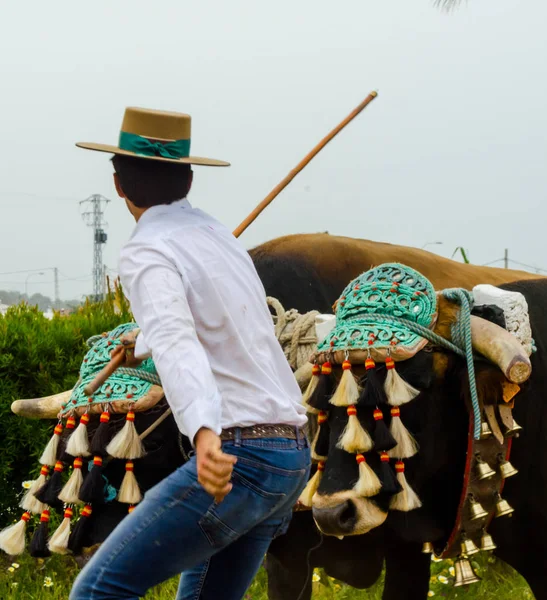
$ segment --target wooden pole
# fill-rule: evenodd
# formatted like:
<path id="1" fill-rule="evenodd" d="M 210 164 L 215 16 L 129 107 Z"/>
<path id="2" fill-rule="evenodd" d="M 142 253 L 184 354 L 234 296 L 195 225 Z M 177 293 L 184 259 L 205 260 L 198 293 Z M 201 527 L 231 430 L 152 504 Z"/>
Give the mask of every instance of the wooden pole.
<path id="1" fill-rule="evenodd" d="M 376 98 L 377 92 L 373 91 L 342 121 L 309 152 L 304 158 L 266 197 L 246 218 L 233 232 L 235 237 L 239 237 L 256 219 L 264 210 L 276 197 L 311 161 L 327 144 L 359 114 L 363 111 L 366 106 Z"/>

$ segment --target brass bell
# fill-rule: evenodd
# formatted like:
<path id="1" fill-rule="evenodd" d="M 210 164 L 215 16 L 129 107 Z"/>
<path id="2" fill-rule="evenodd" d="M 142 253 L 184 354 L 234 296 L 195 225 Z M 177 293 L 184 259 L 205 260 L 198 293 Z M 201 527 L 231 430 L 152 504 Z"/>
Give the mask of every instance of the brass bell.
<path id="1" fill-rule="evenodd" d="M 498 495 L 498 500 L 496 504 L 496 512 L 495 517 L 510 516 L 514 511 L 514 510 L 507 501 L 503 499 Z"/>
<path id="2" fill-rule="evenodd" d="M 461 551 L 463 555 L 471 556 L 480 552 L 479 548 L 476 545 L 473 540 L 464 538 L 461 544 Z"/>
<path id="3" fill-rule="evenodd" d="M 455 562 L 454 566 L 455 568 L 455 577 L 454 586 L 457 587 L 479 582 L 481 579 L 476 575 L 468 558 L 464 557 L 459 557 Z"/>
<path id="4" fill-rule="evenodd" d="M 487 517 L 488 513 L 479 502 L 478 503 L 472 495 L 471 495 L 469 499 L 470 505 L 469 507 L 470 511 L 470 519 L 471 521 L 482 519 Z"/>
<path id="5" fill-rule="evenodd" d="M 433 554 L 434 550 L 433 544 L 430 542 L 425 542 L 423 545 L 422 549 L 422 553 L 427 554 Z"/>
<path id="6" fill-rule="evenodd" d="M 518 436 L 522 430 L 523 429 L 513 418 L 513 424 L 511 428 L 506 429 L 505 434 L 508 437 Z"/>
<path id="7" fill-rule="evenodd" d="M 506 479 L 518 473 L 518 470 L 508 461 L 501 459 L 500 462 L 500 471 L 503 478 Z"/>
<path id="8" fill-rule="evenodd" d="M 476 469 L 478 480 L 481 481 L 492 477 L 496 475 L 496 471 L 493 470 L 488 463 L 484 461 L 477 455 L 477 462 Z"/>
<path id="9" fill-rule="evenodd" d="M 492 436 L 492 432 L 490 427 L 487 421 L 482 421 L 481 426 L 481 439 L 486 439 Z"/>
<path id="10" fill-rule="evenodd" d="M 497 547 L 491 536 L 485 531 L 482 536 L 481 541 L 481 551 L 492 551 L 496 549 Z"/>

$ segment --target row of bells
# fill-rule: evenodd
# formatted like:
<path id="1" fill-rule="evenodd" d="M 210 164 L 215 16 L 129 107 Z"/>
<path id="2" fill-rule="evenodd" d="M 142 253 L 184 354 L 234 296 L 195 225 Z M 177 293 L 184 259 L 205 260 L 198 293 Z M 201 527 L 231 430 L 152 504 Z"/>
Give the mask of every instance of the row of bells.
<path id="1" fill-rule="evenodd" d="M 474 555 L 482 551 L 486 552 L 495 550 L 497 547 L 492 537 L 486 531 L 482 534 L 480 548 L 471 539 L 463 538 L 461 545 L 461 554 L 456 560 L 454 564 L 455 573 L 454 574 L 454 587 L 458 587 L 475 583 L 480 582 L 480 577 L 477 576 L 469 559 L 469 557 Z M 423 547 L 423 553 L 433 553 L 434 549 L 432 543 L 426 543 Z"/>
<path id="2" fill-rule="evenodd" d="M 454 587 L 458 587 L 467 585 L 481 581 L 474 571 L 469 557 L 482 551 L 486 552 L 495 550 L 497 547 L 491 535 L 484 531 L 481 540 L 480 547 L 475 544 L 473 540 L 463 537 L 461 544 L 461 554 L 454 563 L 455 573 Z M 471 520 L 478 520 L 488 517 L 488 513 L 472 495 L 470 501 L 470 508 Z M 496 471 L 492 469 L 488 463 L 479 459 L 476 466 L 478 479 L 482 480 L 487 479 L 496 475 Z M 514 511 L 510 504 L 498 494 L 495 517 L 510 516 Z M 513 467 L 510 462 L 502 459 L 500 463 L 500 473 L 502 478 L 506 479 L 518 473 L 518 470 Z M 514 421 L 513 426 L 504 433 L 508 436 L 518 435 L 523 428 Z M 485 420 L 482 424 L 482 439 L 487 439 L 493 434 L 488 424 Z M 433 544 L 425 542 L 422 552 L 432 554 L 434 550 Z"/>

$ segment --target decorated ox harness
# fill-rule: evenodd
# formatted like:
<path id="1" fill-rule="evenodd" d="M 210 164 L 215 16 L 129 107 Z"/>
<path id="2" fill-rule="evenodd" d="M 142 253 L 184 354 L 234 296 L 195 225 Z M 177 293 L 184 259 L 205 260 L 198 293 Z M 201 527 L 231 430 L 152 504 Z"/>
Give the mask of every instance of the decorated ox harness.
<path id="1" fill-rule="evenodd" d="M 135 368 L 120 368 L 90 397 L 83 390 L 111 360 L 111 351 L 120 343 L 120 337 L 136 328 L 136 323 L 122 324 L 113 331 L 88 339 L 89 350 L 82 361 L 79 379 L 68 402 L 63 405 L 52 437 L 39 459 L 42 466 L 39 478 L 33 481 L 19 505 L 25 511 L 19 523 L 0 533 L 0 547 L 10 554 L 20 554 L 24 549 L 25 527 L 32 514 L 40 515 L 40 522 L 31 541 L 30 553 L 35 557 L 48 556 L 51 552 L 64 554 L 81 550 L 83 538 L 95 505 L 115 500 L 127 506 L 130 513 L 143 497 L 134 474 L 134 463 L 145 455 L 143 439 L 148 431 L 139 434 L 135 425 L 137 415 L 157 409 L 160 414 L 165 414 L 167 408 L 161 383 L 152 360 L 148 358 Z M 125 474 L 119 490 L 114 489 L 102 473 L 109 460 L 125 460 Z M 64 517 L 59 528 L 49 538 L 48 525 L 51 509 L 59 510 Z M 78 510 L 80 516 L 73 529 L 70 523 Z"/>
<path id="2" fill-rule="evenodd" d="M 492 550 L 496 546 L 485 530 L 492 518 L 511 514 L 514 510 L 500 496 L 505 479 L 518 472 L 509 463 L 512 436 L 520 429 L 511 416 L 512 400 L 520 388 L 508 381 L 504 388 L 504 401 L 499 405 L 480 406 L 475 381 L 469 321 L 473 300 L 471 294 L 462 290 L 448 290 L 442 293 L 449 300 L 460 304 L 460 319 L 452 329 L 452 343 L 433 332 L 437 317 L 437 296 L 430 282 L 411 268 L 398 264 L 385 264 L 366 272 L 348 285 L 335 305 L 336 325 L 318 346 L 313 359 L 313 377 L 302 399 L 309 412 L 316 416 L 318 427 L 312 445 L 312 455 L 318 467 L 300 498 L 301 506 L 311 507 L 312 499 L 318 488 L 328 459 L 330 435 L 328 414 L 335 407 L 346 407 L 347 423 L 335 446 L 355 456 L 355 493 L 366 499 L 381 494 L 391 496 L 390 510 L 411 511 L 421 507 L 421 501 L 405 477 L 405 461 L 418 453 L 418 444 L 403 422 L 405 405 L 421 394 L 397 373 L 397 363 L 413 357 L 428 344 L 444 347 L 467 359 L 473 409 L 470 413 L 467 451 L 461 496 L 453 530 L 448 539 L 424 545 L 424 552 L 433 552 L 443 558 L 458 557 L 456 585 L 463 585 L 478 580 L 467 558 L 481 550 Z M 354 372 L 364 366 L 364 374 L 360 379 Z"/>

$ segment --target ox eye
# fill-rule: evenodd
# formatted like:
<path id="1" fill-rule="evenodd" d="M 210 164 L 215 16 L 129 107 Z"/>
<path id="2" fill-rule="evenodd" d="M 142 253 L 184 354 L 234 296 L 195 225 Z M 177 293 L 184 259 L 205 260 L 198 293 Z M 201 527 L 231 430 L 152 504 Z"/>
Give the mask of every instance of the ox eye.
<path id="1" fill-rule="evenodd" d="M 405 282 L 408 285 L 413 285 L 415 283 L 415 279 L 411 277 L 410 277 L 406 279 Z"/>
<path id="2" fill-rule="evenodd" d="M 372 294 L 369 298 L 370 301 L 375 302 L 379 300 L 380 298 L 379 294 Z"/>
<path id="3" fill-rule="evenodd" d="M 421 306 L 419 305 L 415 305 L 412 310 L 416 314 L 420 312 L 421 312 Z"/>

